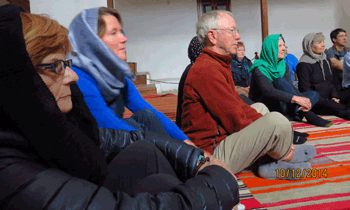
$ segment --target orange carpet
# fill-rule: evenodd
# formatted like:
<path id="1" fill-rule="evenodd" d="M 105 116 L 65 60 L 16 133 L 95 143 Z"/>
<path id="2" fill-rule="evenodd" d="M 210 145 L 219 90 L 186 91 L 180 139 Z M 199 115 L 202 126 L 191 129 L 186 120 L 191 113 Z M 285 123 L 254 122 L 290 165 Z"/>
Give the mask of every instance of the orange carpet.
<path id="1" fill-rule="evenodd" d="M 293 123 L 294 129 L 303 132 L 309 133 L 310 135 L 306 144 L 313 145 L 317 151 L 317 155 L 311 162 L 313 168 L 309 171 L 304 171 L 309 175 L 300 181 L 267 180 L 256 176 L 248 171 L 238 174 L 238 176 L 243 182 L 240 181 L 240 193 L 242 202 L 246 207 L 246 209 L 261 209 L 265 207 L 271 209 L 350 209 L 350 122 L 333 116 L 324 116 L 325 119 L 333 120 L 334 124 L 328 128 L 323 128 L 317 127 L 304 123 Z M 159 111 L 160 111 L 174 121 L 176 116 L 177 96 L 170 94 L 160 96 L 148 96 L 144 97 L 146 101 Z M 132 113 L 127 110 L 124 116 L 129 117 Z M 280 176 L 284 175 L 280 170 Z"/>

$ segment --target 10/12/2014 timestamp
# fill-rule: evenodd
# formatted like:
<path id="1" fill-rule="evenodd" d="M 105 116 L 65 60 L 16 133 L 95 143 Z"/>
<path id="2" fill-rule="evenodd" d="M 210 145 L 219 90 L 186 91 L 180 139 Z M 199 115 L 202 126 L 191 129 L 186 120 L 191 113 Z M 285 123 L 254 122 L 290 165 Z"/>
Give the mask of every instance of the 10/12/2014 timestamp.
<path id="1" fill-rule="evenodd" d="M 327 169 L 276 169 L 276 177 L 279 178 L 300 178 L 304 177 L 309 178 L 327 178 L 328 176 Z"/>

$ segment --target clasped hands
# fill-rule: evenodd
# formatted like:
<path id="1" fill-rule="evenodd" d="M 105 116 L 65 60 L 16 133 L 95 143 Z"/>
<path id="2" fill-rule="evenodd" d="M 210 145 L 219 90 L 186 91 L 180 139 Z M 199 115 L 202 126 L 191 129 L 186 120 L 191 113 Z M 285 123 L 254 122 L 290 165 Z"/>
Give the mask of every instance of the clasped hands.
<path id="1" fill-rule="evenodd" d="M 299 96 L 295 96 L 297 95 L 293 96 L 292 101 L 290 102 L 300 105 L 299 110 L 304 111 L 302 112 L 307 112 L 311 110 L 312 106 L 310 99 L 305 97 Z"/>

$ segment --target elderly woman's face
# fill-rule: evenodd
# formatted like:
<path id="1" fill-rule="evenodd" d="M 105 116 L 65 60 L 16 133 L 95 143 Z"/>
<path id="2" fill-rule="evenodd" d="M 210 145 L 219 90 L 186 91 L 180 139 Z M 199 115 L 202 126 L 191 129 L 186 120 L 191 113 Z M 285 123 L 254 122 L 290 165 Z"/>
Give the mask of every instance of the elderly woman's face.
<path id="1" fill-rule="evenodd" d="M 325 50 L 325 45 L 324 41 L 316 41 L 318 42 L 314 42 L 312 48 L 313 53 L 318 54 L 322 54 Z"/>
<path id="2" fill-rule="evenodd" d="M 101 39 L 119 58 L 125 61 L 127 60 L 126 49 L 125 44 L 128 39 L 126 38 L 122 32 L 122 28 L 121 25 L 115 16 L 111 15 L 105 15 L 104 17 L 103 15 L 104 22 L 105 20 L 106 29 L 105 33 Z"/>
<path id="3" fill-rule="evenodd" d="M 244 58 L 245 54 L 245 48 L 242 46 L 241 46 L 237 48 L 237 58 L 241 60 L 242 59 Z"/>
<path id="4" fill-rule="evenodd" d="M 71 92 L 70 85 L 78 81 L 78 76 L 70 67 L 66 67 L 64 74 L 60 75 L 56 73 L 51 71 L 47 68 L 38 68 L 37 70 L 40 76 L 51 92 L 54 96 L 58 106 L 62 113 L 67 113 L 73 108 L 71 97 Z M 53 54 L 47 55 L 41 63 L 51 63 L 58 60 L 66 60 L 65 52 L 61 51 L 63 52 L 58 52 Z"/>
<path id="5" fill-rule="evenodd" d="M 284 59 L 286 50 L 285 44 L 282 38 L 280 38 L 278 44 L 278 60 Z"/>

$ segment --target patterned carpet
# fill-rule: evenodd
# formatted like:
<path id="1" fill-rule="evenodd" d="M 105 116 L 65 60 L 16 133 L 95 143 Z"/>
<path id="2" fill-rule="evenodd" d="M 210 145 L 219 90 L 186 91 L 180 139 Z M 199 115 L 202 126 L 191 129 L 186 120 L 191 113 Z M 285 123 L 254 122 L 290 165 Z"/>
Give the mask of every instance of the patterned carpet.
<path id="1" fill-rule="evenodd" d="M 328 128 L 321 128 L 302 123 L 293 123 L 293 127 L 297 130 L 302 132 L 306 132 L 310 134 L 308 141 L 304 144 L 314 145 L 317 152 L 316 157 L 311 161 L 312 169 L 304 179 L 297 181 L 269 180 L 263 179 L 255 176 L 251 173 L 243 173 L 238 175 L 252 193 L 256 199 L 260 201 L 265 208 L 272 209 L 306 209 L 310 210 L 317 209 L 350 209 L 350 122 L 333 116 L 324 116 L 325 119 L 333 120 L 334 125 Z"/>
<path id="2" fill-rule="evenodd" d="M 333 120 L 334 124 L 328 128 L 322 128 L 309 125 L 305 123 L 293 123 L 293 129 L 311 134 L 306 144 L 314 145 L 318 154 L 311 162 L 313 169 L 305 173 L 309 173 L 308 177 L 298 181 L 268 180 L 260 178 L 249 172 L 244 172 L 238 175 L 240 189 L 241 203 L 245 205 L 247 209 L 302 209 L 350 209 L 350 122 L 333 116 L 326 116 L 323 118 Z M 176 95 L 168 94 L 160 96 L 158 95 L 144 97 L 152 106 L 163 113 L 175 122 L 177 98 Z M 132 112 L 126 111 L 124 117 L 130 117 Z"/>

